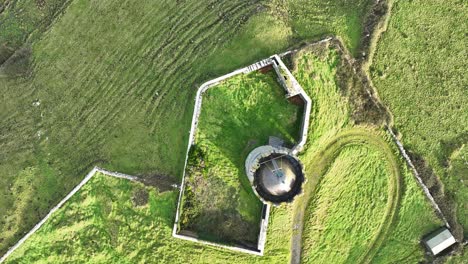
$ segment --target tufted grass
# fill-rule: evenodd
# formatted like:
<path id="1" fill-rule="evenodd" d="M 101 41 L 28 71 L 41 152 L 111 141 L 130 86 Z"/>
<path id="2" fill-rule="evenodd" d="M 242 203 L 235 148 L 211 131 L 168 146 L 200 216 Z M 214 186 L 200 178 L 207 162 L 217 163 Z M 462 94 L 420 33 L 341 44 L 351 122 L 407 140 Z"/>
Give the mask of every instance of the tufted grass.
<path id="1" fill-rule="evenodd" d="M 468 143 L 468 96 L 466 90 L 467 78 L 466 25 L 465 21 L 468 13 L 468 5 L 462 1 L 395 1 L 387 30 L 380 39 L 370 69 L 373 82 L 381 98 L 393 114 L 395 127 L 402 135 L 402 141 L 411 152 L 426 159 L 429 168 L 443 181 L 445 195 L 455 201 L 457 218 L 464 228 L 466 237 L 468 228 L 467 215 L 468 201 L 467 197 L 468 189 L 466 144 Z"/>

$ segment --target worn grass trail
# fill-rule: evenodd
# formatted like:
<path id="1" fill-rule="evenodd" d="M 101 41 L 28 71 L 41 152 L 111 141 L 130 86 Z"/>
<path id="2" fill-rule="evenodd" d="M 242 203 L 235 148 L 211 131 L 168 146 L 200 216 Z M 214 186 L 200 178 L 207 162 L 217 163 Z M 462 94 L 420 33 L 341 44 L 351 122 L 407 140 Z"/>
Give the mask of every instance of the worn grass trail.
<path id="1" fill-rule="evenodd" d="M 388 199 L 385 211 L 382 217 L 382 221 L 375 233 L 366 250 L 364 250 L 356 260 L 359 263 L 366 263 L 370 262 L 387 235 L 393 222 L 399 202 L 401 185 L 401 178 L 399 164 L 394 152 L 386 140 L 374 132 L 360 128 L 353 128 L 339 133 L 337 136 L 311 157 L 307 157 L 305 164 L 307 179 L 304 189 L 304 193 L 295 204 L 294 215 L 294 226 L 297 231 L 293 236 L 291 247 L 292 253 L 292 263 L 300 263 L 300 252 L 302 240 L 302 231 L 304 228 L 304 221 L 308 218 L 306 212 L 308 206 L 315 193 L 321 178 L 343 149 L 350 145 L 359 145 L 370 146 L 377 149 L 383 153 L 390 170 L 388 185 Z"/>

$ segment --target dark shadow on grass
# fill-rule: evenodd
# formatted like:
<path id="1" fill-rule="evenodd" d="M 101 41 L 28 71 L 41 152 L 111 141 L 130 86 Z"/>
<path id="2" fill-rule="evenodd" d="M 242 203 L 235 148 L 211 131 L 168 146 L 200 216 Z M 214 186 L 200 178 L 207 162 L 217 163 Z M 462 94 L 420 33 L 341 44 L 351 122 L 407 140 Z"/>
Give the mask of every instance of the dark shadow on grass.
<path id="1" fill-rule="evenodd" d="M 175 177 L 167 176 L 169 175 L 157 174 L 150 174 L 146 175 L 142 175 L 138 177 L 140 182 L 148 186 L 151 186 L 157 188 L 160 192 L 164 192 L 169 191 L 174 189 L 174 185 L 179 183 L 176 179 Z"/>

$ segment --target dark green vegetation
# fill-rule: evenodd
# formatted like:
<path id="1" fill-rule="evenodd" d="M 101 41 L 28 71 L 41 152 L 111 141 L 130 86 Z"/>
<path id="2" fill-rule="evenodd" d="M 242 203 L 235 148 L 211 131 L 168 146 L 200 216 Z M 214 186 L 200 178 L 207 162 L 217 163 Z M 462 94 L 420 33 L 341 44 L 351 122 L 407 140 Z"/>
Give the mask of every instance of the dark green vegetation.
<path id="1" fill-rule="evenodd" d="M 345 95 L 354 87 L 340 88 L 337 81 L 339 69 L 344 63 L 335 50 L 321 46 L 313 48 L 299 53 L 295 61 L 296 77 L 309 94 L 314 104 L 311 119 L 308 147 L 302 156 L 308 179 L 305 188 L 305 194 L 295 205 L 295 224 L 304 221 L 302 261 L 314 263 L 332 259 L 331 263 L 355 263 L 361 261 L 371 261 L 375 263 L 388 263 L 394 261 L 396 251 L 402 258 L 410 256 L 415 262 L 424 259 L 423 249 L 419 244 L 419 239 L 427 232 L 440 225 L 432 210 L 403 161 L 398 159 L 398 150 L 383 132 L 374 127 L 356 126 L 351 116 L 350 108 L 353 104 Z M 293 246 L 297 237 L 293 236 Z"/>
<path id="2" fill-rule="evenodd" d="M 19 48 L 14 58 L 0 67 L 0 209 L 0 252 L 4 252 L 29 229 L 95 165 L 132 174 L 148 175 L 164 174 L 176 179 L 181 176 L 195 90 L 202 82 L 276 52 L 280 52 L 301 40 L 319 39 L 323 34 L 352 32 L 364 17 L 366 6 L 363 1 L 341 1 L 336 5 L 329 3 L 326 9 L 317 3 L 304 5 L 294 2 L 273 8 L 268 2 L 246 1 L 153 1 L 147 2 L 68 0 L 64 10 L 60 1 L 9 0 L 1 1 L 0 28 L 0 43 L 3 59 Z M 284 14 L 298 12 L 308 8 L 316 16 L 313 28 L 306 28 L 297 15 L 290 15 L 278 20 Z M 347 41 L 351 49 L 355 49 L 358 41 Z M 343 39 L 357 39 L 353 36 L 341 35 Z M 352 21 L 346 21 L 347 15 L 352 15 Z"/>
<path id="3" fill-rule="evenodd" d="M 394 115 L 394 125 L 401 134 L 403 143 L 412 152 L 418 166 L 436 198 L 445 194 L 446 199 L 453 201 L 455 205 L 453 209 L 443 203 L 446 212 L 453 210 L 467 235 L 468 226 L 468 176 L 467 155 L 468 131 L 467 123 L 468 117 L 468 99 L 467 90 L 468 76 L 466 72 L 468 65 L 468 57 L 466 45 L 468 6 L 465 1 L 429 1 L 418 0 L 414 1 L 395 1 L 387 30 L 381 37 L 370 68 L 373 82 L 381 98 Z M 437 181 L 435 174 L 442 180 L 443 186 Z M 421 157 L 428 162 L 421 161 Z M 457 231 L 458 236 L 462 233 Z"/>
<path id="4" fill-rule="evenodd" d="M 264 74 L 257 72 L 246 75 L 240 75 L 227 80 L 220 84 L 211 88 L 204 94 L 202 107 L 194 146 L 190 152 L 186 174 L 186 186 L 181 213 L 181 230 L 195 231 L 201 238 L 226 242 L 241 242 L 256 247 L 259 230 L 262 204 L 253 192 L 250 184 L 245 174 L 245 159 L 250 151 L 259 146 L 267 144 L 269 136 L 276 136 L 284 139 L 291 144 L 295 143 L 299 134 L 300 119 L 302 112 L 300 108 L 288 102 L 285 97 L 285 90 L 277 83 L 274 70 Z"/>
<path id="5" fill-rule="evenodd" d="M 0 65 L 10 58 L 18 49 L 25 50 L 30 49 L 29 45 L 25 44 L 27 39 L 35 39 L 39 37 L 42 32 L 46 30 L 48 26 L 52 23 L 56 15 L 65 8 L 68 1 L 64 0 L 50 0 L 46 1 L 28 0 L 0 0 Z"/>
<path id="6" fill-rule="evenodd" d="M 171 233 L 178 192 L 172 191 L 161 193 L 150 187 L 146 187 L 141 184 L 99 174 L 94 177 L 59 210 L 50 218 L 48 222 L 8 259 L 7 263 L 31 263 L 35 262 L 48 263 L 140 263 L 286 263 L 288 254 L 289 223 L 287 208 L 273 209 L 270 228 L 268 236 L 270 240 L 267 245 L 267 255 L 261 258 L 254 256 L 196 244 L 191 242 L 173 238 Z"/>

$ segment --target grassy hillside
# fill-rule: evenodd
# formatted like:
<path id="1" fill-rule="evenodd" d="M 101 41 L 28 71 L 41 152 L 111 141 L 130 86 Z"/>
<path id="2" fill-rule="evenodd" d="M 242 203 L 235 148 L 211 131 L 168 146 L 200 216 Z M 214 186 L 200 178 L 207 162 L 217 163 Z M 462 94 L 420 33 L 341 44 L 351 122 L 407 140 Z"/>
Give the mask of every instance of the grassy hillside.
<path id="1" fill-rule="evenodd" d="M 307 209 L 309 213 L 306 217 L 303 241 L 303 263 L 357 263 L 362 253 L 366 251 L 369 243 L 374 237 L 382 223 L 387 220 L 384 216 L 389 194 L 388 179 L 390 172 L 384 158 L 378 150 L 358 145 L 350 145 L 342 150 L 323 178 Z"/>
<path id="2" fill-rule="evenodd" d="M 382 131 L 354 125 L 352 118 L 346 91 L 338 85 L 338 67 L 342 67 L 342 60 L 334 49 L 321 46 L 303 50 L 294 57 L 295 70 L 294 74 L 314 102 L 311 117 L 308 146 L 301 158 L 304 162 L 308 178 L 306 190 L 310 190 L 295 206 L 296 214 L 304 210 L 305 223 L 302 260 L 319 263 L 325 256 L 334 257 L 333 263 L 353 263 L 365 256 L 374 263 L 391 263 L 396 252 L 403 257 L 409 257 L 416 262 L 424 259 L 424 249 L 418 244 L 422 236 L 442 224 L 436 216 L 412 175 L 406 168 L 405 163 L 400 159 L 397 148 Z M 385 221 L 381 220 L 383 215 L 382 206 L 389 206 L 393 198 L 395 209 L 386 209 Z M 389 188 L 388 195 L 383 195 L 381 190 Z M 395 185 L 395 177 L 399 177 L 399 187 Z M 364 186 L 358 191 L 351 191 L 358 186 Z M 320 240 L 320 247 L 312 246 Z M 321 171 L 328 168 L 328 174 Z M 364 152 L 367 159 L 361 158 Z M 363 227 L 356 222 L 365 223 Z"/>
<path id="3" fill-rule="evenodd" d="M 287 208 L 273 209 L 267 245 L 268 256 L 261 258 L 256 256 L 195 244 L 191 242 L 173 238 L 171 232 L 176 206 L 177 192 L 173 191 L 160 193 L 154 188 L 146 187 L 140 184 L 99 174 L 94 177 L 59 210 L 53 215 L 49 221 L 18 250 L 10 257 L 6 263 L 63 263 L 67 262 L 106 263 L 208 263 L 285 263 L 288 254 L 287 249 L 288 229 L 283 227 L 288 225 Z"/>
<path id="4" fill-rule="evenodd" d="M 373 82 L 381 98 L 393 113 L 395 126 L 403 136 L 403 142 L 408 149 L 427 160 L 428 164 L 441 179 L 445 186 L 444 190 L 457 204 L 458 219 L 468 231 L 467 213 L 468 207 L 468 181 L 466 147 L 468 140 L 468 96 L 466 91 L 468 59 L 466 47 L 466 36 L 467 24 L 463 22 L 468 14 L 468 5 L 462 1 L 432 1 L 395 1 L 387 31 L 383 34 L 376 51 L 371 68 Z"/>
<path id="5" fill-rule="evenodd" d="M 277 136 L 291 143 L 295 143 L 299 134 L 301 108 L 287 102 L 285 92 L 276 80 L 276 75 L 273 70 L 265 74 L 256 72 L 231 78 L 216 86 L 209 89 L 204 95 L 195 143 L 196 147 L 192 151 L 189 159 L 186 177 L 186 187 L 181 214 L 181 230 L 187 230 L 194 231 L 201 237 L 226 243 L 231 242 L 241 242 L 256 245 L 259 232 L 262 204 L 253 192 L 250 184 L 245 174 L 245 159 L 252 149 L 267 144 L 269 136 Z"/>
<path id="6" fill-rule="evenodd" d="M 95 165 L 133 174 L 165 174 L 175 178 L 180 177 L 183 163 L 195 89 L 206 80 L 276 52 L 282 51 L 302 38 L 315 39 L 326 33 L 347 31 L 340 28 L 354 28 L 356 20 L 349 26 L 342 16 L 327 16 L 327 12 L 336 13 L 338 8 L 361 19 L 363 5 L 339 5 L 332 9 L 306 4 L 307 8 L 319 10 L 321 22 L 308 33 L 295 34 L 294 19 L 277 19 L 286 8 L 273 9 L 258 1 L 168 1 L 146 2 L 73 0 L 55 21 L 48 10 L 57 10 L 58 1 L 36 1 L 45 4 L 44 9 L 26 0 L 17 0 L 0 14 L 1 24 L 0 39 L 16 43 L 7 49 L 11 52 L 25 43 L 26 50 L 18 52 L 18 58 L 0 66 L 0 197 L 0 211 L 4 213 L 0 219 L 0 253 L 29 229 Z M 49 21 L 55 22 L 43 35 L 41 29 Z M 33 37 L 26 37 L 32 31 Z"/>
<path id="7" fill-rule="evenodd" d="M 296 217 L 299 207 L 305 207 L 306 225 L 304 232 L 304 260 L 322 259 L 326 251 L 333 254 L 337 241 L 343 241 L 342 254 L 334 254 L 336 262 L 354 262 L 356 254 L 368 256 L 373 263 L 390 263 L 395 260 L 395 254 L 413 263 L 424 260 L 424 252 L 419 242 L 422 236 L 441 224 L 412 176 L 398 157 L 396 148 L 378 128 L 355 126 L 350 118 L 347 99 L 344 92 L 337 84 L 336 73 L 341 61 L 337 51 L 324 45 L 300 52 L 294 59 L 296 67 L 294 73 L 314 102 L 309 137 L 309 144 L 301 158 L 304 163 L 308 180 L 304 189 L 305 193 L 293 204 L 273 208 L 269 226 L 265 256 L 260 258 L 172 239 L 170 235 L 175 211 L 176 192 L 159 193 L 155 190 L 138 184 L 103 176 L 96 177 L 76 196 L 53 216 L 51 220 L 25 243 L 9 260 L 14 263 L 23 261 L 27 263 L 40 259 L 44 262 L 59 262 L 70 261 L 109 262 L 118 258 L 123 262 L 135 262 L 139 260 L 147 262 L 163 261 L 202 263 L 256 263 L 286 263 L 291 255 L 290 241 L 298 234 Z M 323 180 L 317 189 L 312 188 L 324 174 Z M 320 238 L 321 248 L 310 246 Z M 356 225 L 356 219 L 367 225 Z M 257 78 L 268 78 L 264 76 L 251 75 Z M 399 185 L 395 180 L 400 178 Z M 327 147 L 331 141 L 332 147 Z"/>

